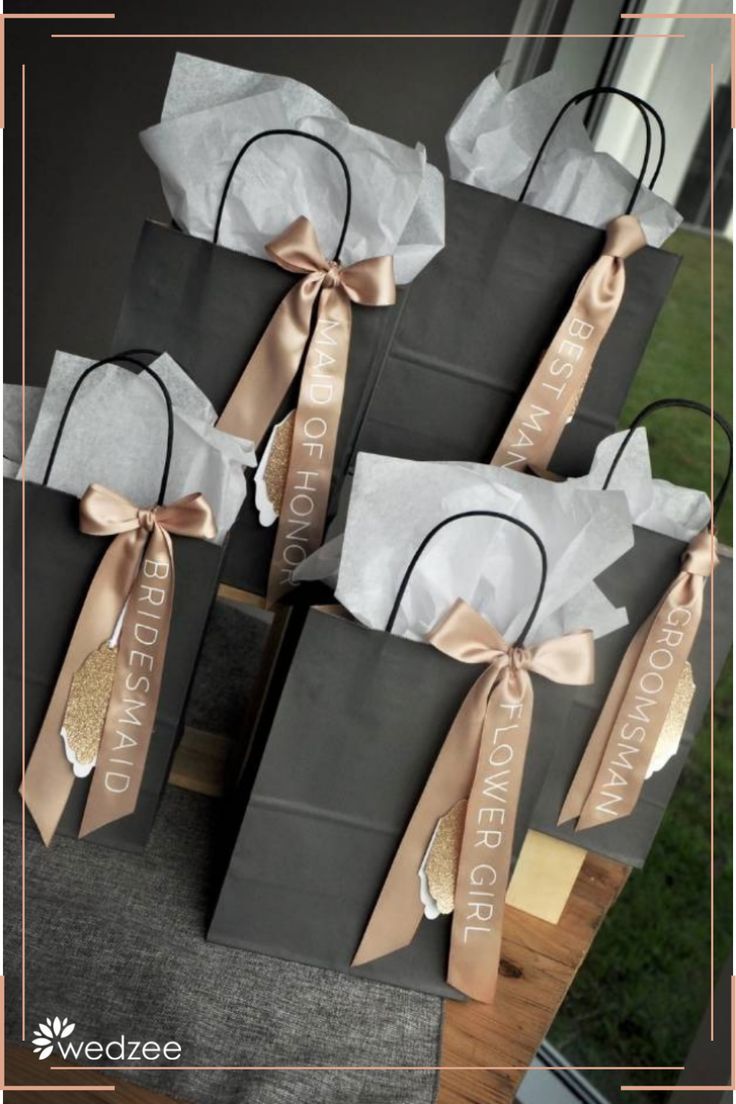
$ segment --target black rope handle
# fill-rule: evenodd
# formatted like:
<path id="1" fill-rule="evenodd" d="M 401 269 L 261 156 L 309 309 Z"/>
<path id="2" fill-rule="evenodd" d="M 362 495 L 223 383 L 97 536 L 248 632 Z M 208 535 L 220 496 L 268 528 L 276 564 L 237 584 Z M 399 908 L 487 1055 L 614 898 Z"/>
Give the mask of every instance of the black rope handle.
<path id="1" fill-rule="evenodd" d="M 578 93 L 563 105 L 549 129 L 531 166 L 518 201 L 523 202 L 530 186 L 532 178 L 559 123 L 569 108 L 577 105 L 587 99 L 594 98 L 600 94 L 618 95 L 630 102 L 638 109 L 644 122 L 646 135 L 645 150 L 641 169 L 627 207 L 625 213 L 630 214 L 638 198 L 649 164 L 652 140 L 649 112 L 657 124 L 660 140 L 660 150 L 658 160 L 649 184 L 650 190 L 654 187 L 664 160 L 666 144 L 664 124 L 658 112 L 646 101 L 634 94 L 611 86 L 603 86 L 596 88 L 588 89 Z"/>
<path id="2" fill-rule="evenodd" d="M 733 436 L 731 424 L 716 411 L 697 401 L 679 398 L 657 400 L 643 408 L 635 417 L 613 460 L 602 489 L 608 488 L 615 470 L 634 432 L 649 415 L 662 408 L 687 408 L 703 414 L 717 423 L 722 430 L 727 440 L 729 453 L 727 470 L 713 504 L 713 518 L 716 518 L 725 498 L 733 472 Z"/>
<path id="3" fill-rule="evenodd" d="M 157 357 L 163 354 L 152 350 L 138 349 L 125 351 L 119 354 L 102 359 L 87 367 L 78 378 L 67 399 L 51 450 L 43 480 L 43 486 L 47 485 L 65 427 L 74 401 L 85 379 L 95 370 L 107 364 L 123 363 L 127 366 L 134 366 L 151 376 L 159 386 L 165 402 L 167 417 L 167 442 L 162 479 L 158 497 L 158 504 L 162 505 L 164 501 L 168 482 L 173 446 L 173 408 L 170 394 L 164 382 L 154 370 L 137 358 L 143 355 Z"/>
<path id="4" fill-rule="evenodd" d="M 540 554 L 541 566 L 539 586 L 532 609 L 515 646 L 522 646 L 537 615 L 546 585 L 548 566 L 546 550 L 537 533 L 528 525 L 522 521 L 504 513 L 484 510 L 473 510 L 459 513 L 445 519 L 434 527 L 425 537 L 414 554 L 403 576 L 391 611 L 386 626 L 386 632 L 391 632 L 412 574 L 417 563 L 427 546 L 435 536 L 448 525 L 462 519 L 473 517 L 486 517 L 506 521 L 519 528 L 532 538 Z"/>
<path id="5" fill-rule="evenodd" d="M 350 174 L 345 159 L 337 149 L 323 138 L 307 132 L 284 128 L 267 130 L 254 135 L 242 146 L 234 160 L 226 179 L 219 205 L 214 229 L 213 244 L 218 242 L 222 218 L 227 197 L 232 180 L 240 162 L 250 147 L 261 139 L 277 135 L 298 137 L 314 142 L 331 152 L 340 164 L 346 184 L 346 194 L 345 211 L 340 235 L 334 257 L 335 263 L 339 263 L 350 219 L 352 202 L 352 187 Z"/>

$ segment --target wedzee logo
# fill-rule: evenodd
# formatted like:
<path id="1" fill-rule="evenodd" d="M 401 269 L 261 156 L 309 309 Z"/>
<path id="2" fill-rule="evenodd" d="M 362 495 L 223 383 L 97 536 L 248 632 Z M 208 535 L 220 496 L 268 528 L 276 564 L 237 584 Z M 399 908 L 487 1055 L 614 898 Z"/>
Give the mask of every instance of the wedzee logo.
<path id="1" fill-rule="evenodd" d="M 153 1040 L 142 1041 L 129 1039 L 123 1035 L 106 1043 L 95 1040 L 87 1041 L 82 1040 L 76 1041 L 69 1039 L 77 1027 L 65 1017 L 61 1019 L 57 1016 L 53 1020 L 49 1017 L 38 1025 L 32 1040 L 33 1050 L 40 1060 L 47 1059 L 55 1050 L 66 1060 L 85 1060 L 94 1062 L 104 1058 L 110 1061 L 154 1061 L 162 1059 L 173 1062 L 181 1058 L 181 1045 L 172 1039 L 163 1044 Z"/>
<path id="2" fill-rule="evenodd" d="M 66 1016 L 62 1021 L 56 1016 L 53 1021 L 48 1016 L 46 1022 L 39 1024 L 32 1041 L 34 1052 L 42 1060 L 48 1058 L 53 1051 L 56 1043 L 71 1035 L 75 1028 L 75 1024 L 70 1024 Z"/>

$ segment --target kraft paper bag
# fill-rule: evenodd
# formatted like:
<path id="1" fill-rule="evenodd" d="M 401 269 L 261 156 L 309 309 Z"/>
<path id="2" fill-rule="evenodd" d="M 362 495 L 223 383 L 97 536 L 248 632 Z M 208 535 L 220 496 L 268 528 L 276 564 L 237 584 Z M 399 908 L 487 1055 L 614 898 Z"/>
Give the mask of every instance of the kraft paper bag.
<path id="1" fill-rule="evenodd" d="M 141 141 L 160 171 L 163 191 L 178 230 L 145 223 L 114 341 L 117 347 L 156 345 L 176 356 L 225 418 L 223 428 L 235 433 L 231 400 L 242 377 L 246 390 L 258 369 L 251 359 L 280 302 L 301 280 L 308 251 L 293 249 L 279 261 L 269 245 L 308 219 L 325 262 L 316 273 L 329 289 L 333 274 L 351 295 L 350 279 L 362 284 L 348 309 L 352 319 L 343 402 L 330 425 L 330 441 L 336 438 L 334 456 L 320 476 L 320 516 L 325 505 L 329 522 L 373 380 L 400 309 L 402 290 L 442 247 L 444 239 L 444 181 L 420 144 L 413 148 L 355 125 L 317 91 L 289 78 L 256 73 L 177 53 L 160 122 L 141 133 Z M 261 595 L 266 592 L 272 553 L 280 554 L 272 492 L 260 514 L 255 505 L 252 492 L 232 532 L 223 582 Z M 268 422 L 258 433 L 262 459 L 270 455 L 271 430 L 297 405 L 299 377 L 310 369 L 319 330 L 320 300 L 319 295 L 312 308 L 311 327 L 294 380 L 280 405 L 268 402 Z M 369 271 L 376 272 L 378 261 L 393 272 L 391 291 L 371 294 Z M 251 412 L 258 405 L 251 394 L 242 406 Z M 268 598 L 279 597 L 272 579 Z"/>
<path id="2" fill-rule="evenodd" d="M 657 746 L 639 797 L 629 813 L 606 822 L 575 831 L 577 800 L 566 803 L 567 794 L 628 645 L 625 633 L 616 632 L 600 642 L 595 685 L 577 692 L 566 739 L 559 746 L 532 819 L 534 828 L 637 867 L 644 863 L 708 707 L 711 691 L 727 661 L 733 637 L 729 615 L 733 584 L 733 562 L 731 549 L 718 545 L 712 577 L 706 580 L 702 615 L 689 656 L 691 676 L 684 672 L 684 687 L 672 695 L 673 722 L 665 722 L 663 732 L 671 731 L 663 749 Z M 732 458 L 721 473 L 713 504 L 705 492 L 653 477 L 646 425 L 654 414 L 663 410 L 693 411 L 703 418 L 702 448 L 707 448 L 706 426 L 713 418 L 720 444 L 726 443 L 732 456 L 732 429 L 722 414 L 688 398 L 658 399 L 639 412 L 628 429 L 600 443 L 589 474 L 572 482 L 573 486 L 606 488 L 605 493 L 625 494 L 634 524 L 634 544 L 626 554 L 597 579 L 603 594 L 626 609 L 630 626 L 641 625 L 677 578 L 684 549 L 696 546 L 708 536 L 712 512 L 717 527 L 718 514 L 730 486 Z M 566 809 L 565 823 L 557 824 L 564 804 Z M 667 661 L 667 647 L 658 663 Z M 686 700 L 693 685 L 692 701 Z"/>
<path id="3" fill-rule="evenodd" d="M 650 245 L 661 246 L 682 222 L 682 216 L 654 190 L 666 150 L 657 146 L 656 129 L 664 135 L 664 125 L 649 103 L 623 90 L 597 88 L 574 93 L 564 76 L 553 69 L 510 90 L 505 90 L 503 68 L 487 76 L 469 96 L 445 136 L 452 178 L 483 190 L 517 198 L 541 147 L 545 145 L 544 155 L 534 172 L 528 193 L 531 205 L 602 229 L 625 208 L 636 179 L 621 163 L 602 150 L 596 150 L 585 124 L 585 114 L 592 102 L 611 95 L 613 105 L 624 100 L 636 111 L 639 102 L 647 113 L 647 123 L 637 122 L 645 138 L 648 129 L 651 144 L 646 173 L 632 207 Z"/>
<path id="4" fill-rule="evenodd" d="M 26 486 L 25 744 L 22 737 L 21 546 L 21 484 L 6 477 L 3 482 L 5 519 L 4 742 L 4 817 L 19 822 L 21 815 L 20 786 L 23 756 L 31 753 L 79 611 L 107 542 L 78 532 L 79 499 L 32 483 Z M 96 831 L 88 837 L 92 842 L 126 850 L 142 850 L 148 839 L 180 734 L 190 686 L 211 605 L 215 598 L 223 548 L 203 541 L 174 537 L 176 591 L 158 712 L 135 813 Z M 77 836 L 92 778 L 76 779 L 71 796 L 58 830 L 64 835 Z"/>
<path id="5" fill-rule="evenodd" d="M 291 611 L 280 654 L 272 666 L 268 690 L 261 704 L 233 813 L 233 847 L 208 933 L 208 940 L 458 999 L 461 995 L 445 981 L 451 916 L 423 922 L 410 946 L 362 967 L 351 970 L 350 964 L 407 823 L 462 700 L 483 668 L 456 662 L 426 644 L 369 629 L 353 621 L 316 609 Z M 541 786 L 557 732 L 564 730 L 569 706 L 567 689 L 534 677 L 535 713 L 514 837 L 516 854 L 523 841 L 535 795 Z"/>
<path id="6" fill-rule="evenodd" d="M 329 518 L 337 513 L 340 489 L 360 450 L 408 459 L 489 461 L 545 348 L 553 337 L 583 275 L 601 253 L 605 232 L 450 180 L 446 185 L 446 247 L 411 284 L 399 291 L 396 307 L 375 309 L 354 307 L 350 360 L 333 477 Z M 143 232 L 115 336 L 116 346 L 139 342 L 168 350 L 191 374 L 220 410 L 270 315 L 294 279 L 272 265 L 148 222 Z M 647 246 L 627 260 L 627 287 L 621 307 L 603 343 L 576 415 L 563 433 L 550 467 L 563 475 L 580 475 L 588 470 L 598 441 L 612 432 L 680 262 L 675 255 Z M 264 593 L 275 530 L 260 525 L 251 493 L 231 534 L 222 580 L 243 589 Z"/>
<path id="7" fill-rule="evenodd" d="M 143 347 L 166 350 L 198 385 L 219 413 L 223 410 L 250 357 L 278 305 L 299 279 L 270 262 L 198 238 L 149 220 L 143 226 L 112 344 L 115 349 Z M 401 308 L 402 289 L 398 289 L 396 306 L 375 308 L 353 306 L 349 361 L 332 478 L 332 492 L 328 515 L 334 513 L 342 480 L 354 450 L 355 438 L 373 382 Z M 252 473 L 247 473 L 248 495 L 231 533 L 223 570 L 223 583 L 264 595 L 277 526 L 263 527 L 260 522 Z M 296 402 L 293 387 L 274 419 L 278 422 Z"/>
<path id="8" fill-rule="evenodd" d="M 630 625 L 596 642 L 596 677 L 594 685 L 576 690 L 563 741 L 558 742 L 546 779 L 531 816 L 530 827 L 634 867 L 643 867 L 711 700 L 710 661 L 711 607 L 710 588 L 714 587 L 713 654 L 714 686 L 729 658 L 732 644 L 731 611 L 733 590 L 733 562 L 731 550 L 718 546 L 719 563 L 705 591 L 703 616 L 690 657 L 695 690 L 677 753 L 644 783 L 644 788 L 632 813 L 613 822 L 576 832 L 574 820 L 558 827 L 557 819 L 596 720 L 633 632 L 661 597 L 665 586 L 677 576 L 686 543 L 635 525 L 635 545 L 596 580 L 608 600 L 627 608 Z"/>
<path id="9" fill-rule="evenodd" d="M 443 466 L 361 456 L 348 519 L 337 593 L 350 608 L 297 605 L 289 610 L 279 651 L 271 661 L 244 760 L 238 796 L 233 803 L 233 847 L 208 936 L 211 940 L 447 996 L 461 995 L 446 981 L 451 917 L 420 921 L 409 945 L 352 970 L 350 966 L 405 831 L 466 694 L 486 670 L 483 664 L 458 662 L 429 643 L 424 616 L 431 604 L 431 622 L 450 617 L 459 596 L 507 641 L 527 642 L 532 651 L 541 640 L 559 642 L 559 635 L 586 636 L 567 625 L 562 610 L 573 604 L 591 611 L 604 632 L 611 612 L 590 596 L 583 564 L 571 587 L 562 583 L 564 551 L 541 537 L 534 521 L 540 515 L 523 495 L 541 491 L 550 502 L 558 489 L 531 476 L 483 467 L 493 476 L 509 475 L 517 490 L 478 486 L 473 472 L 456 472 L 473 492 L 473 505 L 440 491 Z M 517 855 L 556 743 L 565 731 L 571 688 L 536 676 L 531 666 L 534 700 L 529 747 L 523 762 L 516 819 L 508 828 L 510 854 Z M 589 509 L 611 536 L 605 551 L 587 531 L 592 575 L 596 556 L 609 564 L 629 542 L 630 528 L 624 500 L 597 491 L 561 509 L 567 522 Z M 416 502 L 413 523 L 402 527 L 396 515 L 400 500 L 412 497 L 407 480 L 420 500 L 419 484 L 436 487 L 434 513 Z M 377 492 L 376 481 L 391 481 L 393 468 L 406 469 L 404 487 L 390 507 Z M 360 593 L 382 587 L 390 598 L 373 602 L 373 617 L 360 602 Z M 489 587 L 484 571 L 490 565 L 509 582 L 506 589 Z M 480 546 L 487 556 L 458 555 L 458 538 L 470 550 Z M 591 660 L 595 625 L 586 630 Z M 361 586 L 360 546 L 365 549 Z M 417 868 L 416 903 L 421 894 Z M 511 588 L 517 602 L 505 600 Z"/>
<path id="10" fill-rule="evenodd" d="M 3 481 L 5 521 L 4 546 L 5 594 L 4 665 L 4 810 L 6 819 L 19 821 L 23 805 L 19 791 L 24 769 L 32 755 L 84 603 L 100 563 L 116 538 L 84 534 L 80 529 L 80 498 L 48 485 L 52 463 L 40 484 L 6 477 Z M 171 534 L 175 582 L 167 646 L 163 662 L 161 687 L 141 783 L 133 811 L 91 831 L 85 838 L 106 846 L 139 852 L 147 842 L 182 726 L 189 691 L 222 564 L 223 546 L 213 542 L 216 531 L 213 517 L 210 540 Z M 69 836 L 78 836 L 95 773 L 72 778 L 72 764 L 67 762 L 71 790 L 55 830 Z M 52 454 L 64 449 L 64 435 L 60 430 Z M 159 501 L 172 501 L 166 497 L 167 479 L 163 477 Z M 166 418 L 161 411 L 161 439 L 166 442 Z M 77 447 L 84 427 L 74 422 Z M 175 421 L 172 409 L 169 424 L 172 445 Z M 94 639 L 89 655 L 106 641 Z M 86 478 L 94 484 L 94 470 L 86 469 Z M 89 368 L 105 368 L 108 359 Z M 164 406 L 158 394 L 152 401 Z M 54 734 L 62 744 L 61 730 Z"/>
<path id="11" fill-rule="evenodd" d="M 378 310 L 355 306 L 352 344 L 327 519 L 335 517 L 341 486 L 359 450 L 412 459 L 490 461 L 543 355 L 555 337 L 584 275 L 601 255 L 606 235 L 603 230 L 504 196 L 448 180 L 445 187 L 445 248 L 398 292 L 396 305 Z M 276 304 L 294 280 L 267 262 L 254 267 L 254 259 L 164 227 L 146 224 L 114 340 L 119 344 L 154 341 L 171 351 L 210 392 L 213 403 L 221 410 Z M 678 257 L 647 245 L 627 259 L 624 299 L 596 357 L 594 368 L 575 415 L 563 433 L 550 466 L 566 476 L 586 472 L 598 441 L 612 430 L 678 266 Z M 224 571 L 225 583 L 264 594 L 275 528 L 261 528 L 251 498 L 233 531 Z M 186 145 L 186 126 L 178 136 L 179 113 L 209 106 L 197 96 L 196 102 L 174 100 L 173 117 L 161 125 Z M 251 93 L 251 81 L 221 73 L 225 100 Z M 255 90 L 272 95 L 275 89 L 256 82 Z M 244 226 L 252 213 L 244 204 Z"/>
<path id="12" fill-rule="evenodd" d="M 446 184 L 446 247 L 407 290 L 406 301 L 370 397 L 355 449 L 416 460 L 462 460 L 489 462 L 543 354 L 554 337 L 584 274 L 601 254 L 606 232 L 509 198 L 450 180 Z M 626 260 L 626 287 L 620 307 L 598 352 L 591 376 L 572 420 L 566 427 L 548 467 L 565 476 L 587 473 L 598 441 L 614 430 L 621 409 L 679 265 L 679 257 L 647 245 Z"/>
<path id="13" fill-rule="evenodd" d="M 729 491 L 733 462 L 732 428 L 722 414 L 689 398 L 667 398 L 655 400 L 638 413 L 627 429 L 601 442 L 588 475 L 568 483 L 625 496 L 633 523 L 634 545 L 596 580 L 605 596 L 626 609 L 630 628 L 640 627 L 665 600 L 677 617 L 677 606 L 692 589 L 694 609 L 700 609 L 698 576 L 703 579 L 702 614 L 689 653 L 690 673 L 685 665 L 674 686 L 666 686 L 669 715 L 655 719 L 657 740 L 642 779 L 634 775 L 626 749 L 638 735 L 647 736 L 646 722 L 653 719 L 658 693 L 630 696 L 627 714 L 623 696 L 609 717 L 607 700 L 628 645 L 629 632 L 615 632 L 599 642 L 595 685 L 577 690 L 566 739 L 560 743 L 533 817 L 533 828 L 637 867 L 644 863 L 706 711 L 710 695 L 727 660 L 732 638 L 729 611 L 733 585 L 732 550 L 720 545 L 713 554 L 710 535 L 711 518 L 717 530 L 719 512 Z M 679 416 L 699 414 L 702 431 L 701 448 L 707 449 L 708 434 L 716 430 L 719 447 L 726 444 L 729 461 L 717 460 L 718 481 L 713 500 L 701 490 L 654 477 L 649 440 L 656 441 L 659 431 L 649 420 L 666 410 Z M 670 623 L 668 617 L 653 634 L 661 648 L 655 646 L 649 629 L 643 655 L 651 658 L 636 677 L 629 656 L 624 684 L 644 688 L 648 670 L 666 671 L 680 662 L 676 651 L 683 638 L 678 634 L 670 641 L 662 626 Z M 615 772 L 611 758 L 605 797 L 589 803 L 594 776 L 602 763 L 594 752 L 599 730 L 605 744 L 618 732 Z M 643 783 L 632 808 L 624 785 Z M 585 815 L 598 822 L 576 830 Z M 615 812 L 622 798 L 629 812 L 621 816 Z M 682 570 L 693 582 L 676 583 Z M 576 785 L 568 800 L 568 789 L 575 777 Z"/>
<path id="14" fill-rule="evenodd" d="M 358 448 L 416 459 L 459 459 L 548 468 L 568 477 L 587 471 L 597 441 L 612 429 L 676 271 L 679 259 L 658 249 L 680 217 L 652 192 L 665 154 L 664 125 L 653 107 L 631 93 L 608 89 L 606 94 L 624 98 L 640 116 L 646 139 L 639 178 L 635 178 L 607 156 L 594 154 L 578 112 L 602 91 L 588 88 L 568 98 L 550 73 L 504 96 L 496 77 L 489 77 L 469 99 L 446 136 L 452 176 L 446 187 L 446 249 L 414 283 L 366 417 Z M 617 301 L 605 319 L 600 305 Z"/>

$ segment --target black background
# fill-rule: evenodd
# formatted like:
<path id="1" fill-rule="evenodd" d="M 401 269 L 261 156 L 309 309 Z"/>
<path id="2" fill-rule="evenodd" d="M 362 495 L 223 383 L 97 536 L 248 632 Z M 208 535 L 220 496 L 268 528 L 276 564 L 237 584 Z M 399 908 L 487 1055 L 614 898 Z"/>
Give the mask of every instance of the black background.
<path id="1" fill-rule="evenodd" d="M 234 38 L 90 39 L 51 39 L 51 33 L 368 34 L 505 34 L 510 30 L 518 5 L 514 0 L 433 0 L 352 4 L 330 0 L 318 4 L 292 0 L 257 7 L 237 0 L 146 2 L 139 0 L 100 0 L 93 4 L 70 4 L 72 11 L 118 11 L 115 21 L 6 20 L 5 265 L 6 304 L 5 379 L 19 382 L 21 366 L 20 270 L 20 111 L 21 65 L 26 64 L 27 134 L 27 381 L 44 384 L 55 348 L 92 357 L 107 353 L 141 225 L 145 217 L 167 219 L 157 172 L 139 145 L 138 132 L 158 121 L 174 53 L 180 50 L 247 68 L 288 75 L 312 85 L 338 105 L 353 122 L 409 144 L 424 142 L 433 163 L 446 170 L 444 134 L 470 91 L 502 60 L 507 39 L 238 39 Z M 5 13 L 59 11 L 59 4 L 6 3 Z"/>

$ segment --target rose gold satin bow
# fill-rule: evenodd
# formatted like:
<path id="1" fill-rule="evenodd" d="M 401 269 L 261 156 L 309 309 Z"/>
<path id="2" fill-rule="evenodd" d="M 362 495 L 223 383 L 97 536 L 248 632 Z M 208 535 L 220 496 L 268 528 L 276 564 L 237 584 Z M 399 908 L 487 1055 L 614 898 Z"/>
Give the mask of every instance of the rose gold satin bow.
<path id="1" fill-rule="evenodd" d="M 461 600 L 427 639 L 438 649 L 459 661 L 487 666 L 465 698 L 447 736 L 397 852 L 352 964 L 358 966 L 410 944 L 422 917 L 418 872 L 438 821 L 463 799 L 468 799 L 457 877 L 447 982 L 474 999 L 490 1003 L 494 995 L 499 962 L 505 891 L 511 862 L 514 825 L 533 710 L 532 672 L 561 684 L 585 684 L 593 681 L 594 652 L 592 635 L 588 630 L 566 635 L 530 648 L 510 646 L 484 618 Z"/>
<path id="2" fill-rule="evenodd" d="M 72 768 L 66 758 L 60 732 L 73 676 L 90 654 L 111 638 L 125 606 L 113 686 L 93 778 L 80 831 L 80 837 L 134 811 L 155 719 L 166 650 L 174 593 L 174 557 L 170 533 L 210 540 L 217 534 L 212 511 L 201 494 L 191 494 L 169 505 L 140 509 L 114 491 L 92 483 L 80 501 L 80 530 L 94 536 L 116 536 L 105 552 L 89 588 L 25 774 L 25 801 L 47 846 L 51 842 L 75 781 Z"/>
<path id="3" fill-rule="evenodd" d="M 638 800 L 679 679 L 690 653 L 701 621 L 705 583 L 718 561 L 715 552 L 715 541 L 707 529 L 694 538 L 683 554 L 681 570 L 658 605 L 641 626 L 629 644 L 567 795 L 558 822 L 562 824 L 577 817 L 576 830 L 582 830 L 630 815 Z"/>
<path id="4" fill-rule="evenodd" d="M 544 355 L 513 416 L 491 462 L 495 465 L 523 470 L 531 466 L 547 468 L 567 423 L 571 420 L 584 391 L 598 351 L 619 309 L 625 289 L 625 260 L 647 243 L 638 220 L 633 215 L 622 215 L 609 223 L 602 255 L 587 272 L 577 289 L 572 305 Z"/>
<path id="5" fill-rule="evenodd" d="M 268 602 L 273 603 L 290 589 L 293 569 L 322 543 L 349 352 L 352 302 L 368 307 L 393 305 L 396 295 L 391 256 L 374 257 L 345 267 L 325 259 L 311 222 L 302 216 L 266 247 L 274 261 L 290 272 L 304 274 L 303 279 L 292 288 L 276 310 L 217 423 L 219 429 L 261 444 L 303 362 L 303 369 L 289 463 L 268 584 Z"/>

